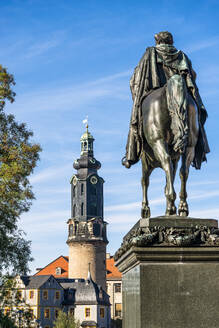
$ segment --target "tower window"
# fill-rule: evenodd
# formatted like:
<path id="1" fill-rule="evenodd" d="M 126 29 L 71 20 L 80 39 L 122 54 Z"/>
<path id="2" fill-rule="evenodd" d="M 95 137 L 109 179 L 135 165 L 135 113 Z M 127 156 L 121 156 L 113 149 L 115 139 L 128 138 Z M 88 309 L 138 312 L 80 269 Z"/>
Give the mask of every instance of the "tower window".
<path id="1" fill-rule="evenodd" d="M 90 209 L 91 215 L 92 215 L 96 216 L 97 214 L 97 205 L 94 203 L 92 203 Z"/>
<path id="2" fill-rule="evenodd" d="M 84 184 L 82 182 L 81 187 L 81 195 L 83 195 L 84 191 Z"/>
<path id="3" fill-rule="evenodd" d="M 76 186 L 73 186 L 73 197 L 75 197 L 76 191 Z"/>
<path id="4" fill-rule="evenodd" d="M 96 187 L 97 186 L 93 185 L 91 187 L 91 193 L 92 195 L 96 195 L 97 193 Z"/>
<path id="5" fill-rule="evenodd" d="M 69 236 L 72 236 L 73 234 L 73 224 L 70 224 L 69 227 Z"/>
<path id="6" fill-rule="evenodd" d="M 76 215 L 76 204 L 74 204 L 73 209 L 73 217 L 77 216 Z"/>
<path id="7" fill-rule="evenodd" d="M 81 214 L 83 217 L 84 213 L 84 203 L 82 203 L 81 206 Z"/>

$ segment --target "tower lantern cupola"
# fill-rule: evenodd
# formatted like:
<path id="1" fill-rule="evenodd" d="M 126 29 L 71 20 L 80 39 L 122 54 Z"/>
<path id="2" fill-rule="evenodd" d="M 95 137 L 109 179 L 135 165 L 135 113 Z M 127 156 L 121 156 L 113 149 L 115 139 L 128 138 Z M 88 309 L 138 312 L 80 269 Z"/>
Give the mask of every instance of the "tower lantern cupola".
<path id="1" fill-rule="evenodd" d="M 85 155 L 93 157 L 93 143 L 95 139 L 93 137 L 88 130 L 88 123 L 86 126 L 86 132 L 82 135 L 80 140 L 81 142 L 81 154 L 82 156 Z"/>

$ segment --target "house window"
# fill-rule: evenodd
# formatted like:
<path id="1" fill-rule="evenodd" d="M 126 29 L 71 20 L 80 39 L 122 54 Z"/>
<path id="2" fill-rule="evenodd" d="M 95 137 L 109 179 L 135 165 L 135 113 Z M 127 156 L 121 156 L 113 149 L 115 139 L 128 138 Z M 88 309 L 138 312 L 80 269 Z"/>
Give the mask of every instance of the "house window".
<path id="1" fill-rule="evenodd" d="M 44 317 L 45 319 L 49 319 L 50 317 L 50 309 L 48 308 L 47 307 L 44 311 Z"/>
<path id="2" fill-rule="evenodd" d="M 104 318 L 105 314 L 105 309 L 104 308 L 100 308 L 100 318 Z"/>
<path id="3" fill-rule="evenodd" d="M 115 293 L 120 293 L 121 291 L 121 283 L 115 283 L 114 285 Z"/>
<path id="4" fill-rule="evenodd" d="M 74 316 L 74 308 L 70 308 L 69 313 Z"/>
<path id="5" fill-rule="evenodd" d="M 17 297 L 17 299 L 21 300 L 22 298 L 22 291 L 17 291 L 16 295 Z"/>
<path id="6" fill-rule="evenodd" d="M 32 299 L 34 298 L 34 291 L 31 290 L 29 293 L 29 298 Z"/>
<path id="7" fill-rule="evenodd" d="M 10 316 L 10 308 L 5 308 L 4 313 L 5 315 Z"/>
<path id="8" fill-rule="evenodd" d="M 34 316 L 33 309 L 31 309 L 29 310 L 30 316 L 31 317 L 29 318 L 34 319 Z"/>
<path id="9" fill-rule="evenodd" d="M 48 292 L 49 291 L 45 290 L 43 292 L 43 298 L 44 300 L 48 300 Z"/>
<path id="10" fill-rule="evenodd" d="M 85 318 L 91 317 L 90 316 L 90 308 L 85 308 Z"/>
<path id="11" fill-rule="evenodd" d="M 60 299 L 60 291 L 56 291 L 55 294 L 55 299 L 58 300 Z"/>
<path id="12" fill-rule="evenodd" d="M 59 309 L 55 309 L 55 319 L 57 319 L 59 314 Z"/>
<path id="13" fill-rule="evenodd" d="M 56 275 L 61 275 L 62 271 L 61 267 L 56 267 Z"/>
<path id="14" fill-rule="evenodd" d="M 122 304 L 120 303 L 115 303 L 115 317 L 121 317 L 122 313 Z"/>

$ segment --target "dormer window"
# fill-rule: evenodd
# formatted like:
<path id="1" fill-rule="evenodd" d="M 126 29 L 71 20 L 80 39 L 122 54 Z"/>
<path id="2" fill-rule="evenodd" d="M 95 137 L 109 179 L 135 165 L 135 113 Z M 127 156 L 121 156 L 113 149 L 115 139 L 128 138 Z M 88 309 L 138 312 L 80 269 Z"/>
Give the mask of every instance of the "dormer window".
<path id="1" fill-rule="evenodd" d="M 61 267 L 57 267 L 56 270 L 56 275 L 61 275 L 62 271 Z"/>

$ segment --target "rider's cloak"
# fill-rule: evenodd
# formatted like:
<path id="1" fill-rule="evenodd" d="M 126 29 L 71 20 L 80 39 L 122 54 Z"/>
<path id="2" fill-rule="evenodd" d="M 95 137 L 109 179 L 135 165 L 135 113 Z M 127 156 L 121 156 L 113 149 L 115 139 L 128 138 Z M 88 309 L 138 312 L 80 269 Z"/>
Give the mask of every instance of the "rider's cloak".
<path id="1" fill-rule="evenodd" d="M 168 78 L 175 74 L 180 74 L 184 76 L 188 90 L 195 101 L 199 110 L 199 136 L 195 151 L 195 156 L 193 162 L 193 166 L 198 169 L 200 169 L 202 161 L 206 161 L 206 154 L 210 151 L 204 127 L 204 125 L 207 115 L 198 90 L 195 80 L 196 75 L 192 67 L 191 62 L 188 58 L 182 51 L 178 51 L 174 46 L 165 44 L 147 48 L 137 67 L 135 69 L 130 81 L 130 85 L 133 101 L 133 105 L 130 123 L 130 132 L 134 135 L 134 139 L 129 137 L 127 146 L 132 152 L 135 148 L 135 154 L 130 154 L 132 158 L 137 158 L 136 162 L 140 158 L 143 145 L 143 136 L 142 121 L 141 106 L 143 99 L 149 95 L 152 91 L 165 85 Z"/>

